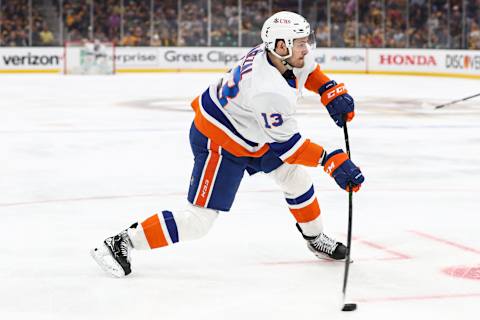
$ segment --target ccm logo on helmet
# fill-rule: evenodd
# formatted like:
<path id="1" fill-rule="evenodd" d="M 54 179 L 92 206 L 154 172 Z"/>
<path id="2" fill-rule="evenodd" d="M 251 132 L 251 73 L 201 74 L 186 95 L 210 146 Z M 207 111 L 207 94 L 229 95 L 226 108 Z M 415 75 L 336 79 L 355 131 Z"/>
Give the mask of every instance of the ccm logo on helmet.
<path id="1" fill-rule="evenodd" d="M 291 20 L 287 19 L 280 19 L 276 18 L 272 21 L 275 23 L 286 24 L 290 24 L 291 22 Z"/>
<path id="2" fill-rule="evenodd" d="M 330 91 L 332 92 L 328 92 L 327 97 L 329 99 L 334 97 L 335 96 L 339 95 L 346 90 L 345 89 L 342 85 L 341 87 L 335 88 L 337 89 Z"/>

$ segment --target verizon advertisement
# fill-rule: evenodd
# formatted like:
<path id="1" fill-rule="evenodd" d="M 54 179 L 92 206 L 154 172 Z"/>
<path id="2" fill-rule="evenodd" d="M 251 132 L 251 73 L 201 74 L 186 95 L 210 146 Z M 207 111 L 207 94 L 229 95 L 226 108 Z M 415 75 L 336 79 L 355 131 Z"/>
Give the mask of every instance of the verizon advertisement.
<path id="1" fill-rule="evenodd" d="M 3 71 L 13 70 L 26 71 L 30 70 L 35 71 L 41 71 L 58 70 L 63 60 L 63 47 L 26 48 L 4 48 L 0 48 L 0 71 L 5 70 Z"/>

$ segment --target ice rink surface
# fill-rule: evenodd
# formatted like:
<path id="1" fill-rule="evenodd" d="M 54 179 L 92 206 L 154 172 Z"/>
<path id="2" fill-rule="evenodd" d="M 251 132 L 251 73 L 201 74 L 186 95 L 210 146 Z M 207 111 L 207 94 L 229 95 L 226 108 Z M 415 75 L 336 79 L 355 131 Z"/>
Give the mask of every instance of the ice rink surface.
<path id="1" fill-rule="evenodd" d="M 102 76 L 0 75 L 0 260 L 0 319 L 116 319 L 120 320 L 169 319 L 467 319 L 478 319 L 480 301 L 480 100 L 476 99 L 434 111 L 433 105 L 479 93 L 480 81 L 442 78 L 359 75 L 331 75 L 338 82 L 345 82 L 356 102 L 356 117 L 349 127 L 352 158 L 367 178 L 360 192 L 354 195 L 354 238 L 347 300 L 358 303 L 358 310 L 350 313 L 339 312 L 344 263 L 319 261 L 307 249 L 275 184 L 263 175 L 245 176 L 231 212 L 221 215 L 210 233 L 203 239 L 153 251 L 133 253 L 133 273 L 125 279 L 114 279 L 103 273 L 89 256 L 89 249 L 105 238 L 161 210 L 183 209 L 193 161 L 188 141 L 188 131 L 193 115 L 188 103 L 219 74 L 165 74 Z M 348 197 L 320 168 L 309 169 L 314 180 L 327 233 L 345 242 L 347 229 Z M 316 96 L 308 94 L 299 102 L 298 117 L 302 134 L 332 150 L 344 146 L 343 131 L 335 126 Z"/>

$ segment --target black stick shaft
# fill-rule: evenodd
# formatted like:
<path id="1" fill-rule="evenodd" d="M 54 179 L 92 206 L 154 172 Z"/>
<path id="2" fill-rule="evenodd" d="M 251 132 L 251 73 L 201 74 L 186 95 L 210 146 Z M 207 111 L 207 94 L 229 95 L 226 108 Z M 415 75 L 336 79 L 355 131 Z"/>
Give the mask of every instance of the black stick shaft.
<path id="1" fill-rule="evenodd" d="M 353 193 L 351 185 L 350 187 L 349 194 L 349 212 L 348 225 L 347 248 L 344 274 L 342 294 L 343 292 L 343 302 L 345 303 L 346 292 L 348 279 L 349 269 L 351 259 L 350 258 L 351 245 L 352 231 L 352 217 L 353 215 L 352 196 Z M 344 130 L 344 134 L 347 154 L 351 160 L 351 155 L 348 134 L 347 125 L 345 121 Z"/>
<path id="2" fill-rule="evenodd" d="M 435 109 L 439 109 L 444 107 L 450 105 L 460 102 L 464 101 L 480 96 L 480 93 L 477 94 L 463 98 L 463 99 L 454 100 L 448 103 L 436 106 Z"/>
<path id="3" fill-rule="evenodd" d="M 346 121 L 343 130 L 344 128 L 344 135 L 346 147 L 347 155 L 348 155 L 350 159 L 351 158 L 349 142 L 348 131 L 347 126 L 347 125 Z"/>

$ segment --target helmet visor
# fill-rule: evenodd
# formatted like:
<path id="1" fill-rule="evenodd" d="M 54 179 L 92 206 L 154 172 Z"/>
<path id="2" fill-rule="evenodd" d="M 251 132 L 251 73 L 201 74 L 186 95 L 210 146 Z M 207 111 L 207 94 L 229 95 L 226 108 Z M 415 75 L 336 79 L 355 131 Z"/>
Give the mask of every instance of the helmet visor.
<path id="1" fill-rule="evenodd" d="M 308 38 L 308 43 L 310 47 L 310 50 L 312 50 L 316 48 L 316 37 L 314 31 L 312 30 L 309 35 Z"/>
<path id="2" fill-rule="evenodd" d="M 293 43 L 293 47 L 298 50 L 302 50 L 306 49 L 309 51 L 311 51 L 316 48 L 316 40 L 315 35 L 313 31 L 311 31 L 309 35 L 305 37 L 294 39 Z"/>

